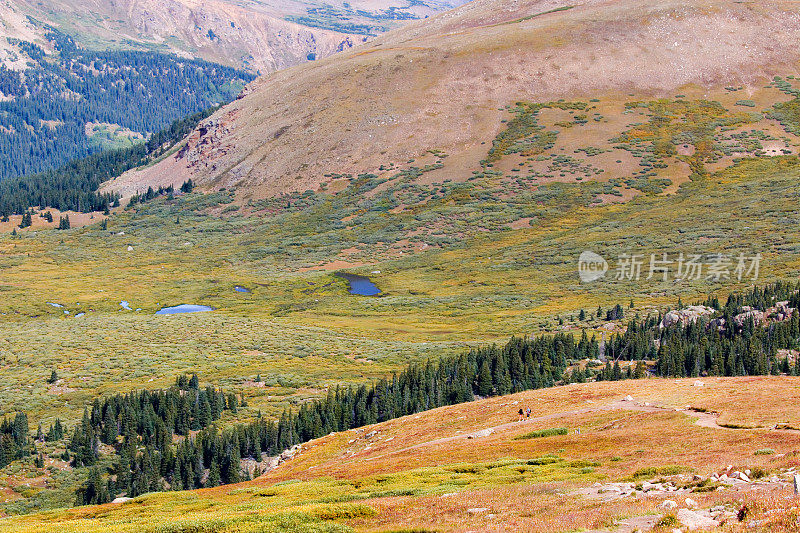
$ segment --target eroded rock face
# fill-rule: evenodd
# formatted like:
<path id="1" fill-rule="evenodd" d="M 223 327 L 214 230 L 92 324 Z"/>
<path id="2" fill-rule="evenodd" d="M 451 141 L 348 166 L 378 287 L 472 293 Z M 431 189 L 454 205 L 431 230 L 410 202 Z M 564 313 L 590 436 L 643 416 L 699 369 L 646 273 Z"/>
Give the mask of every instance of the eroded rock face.
<path id="1" fill-rule="evenodd" d="M 364 36 L 302 25 L 286 20 L 287 16 L 302 16 L 309 5 L 293 0 L 272 0 L 256 2 L 238 2 L 227 0 L 125 0 L 86 2 L 82 0 L 18 0 L 19 9 L 10 10 L 0 5 L 0 16 L 6 25 L 16 22 L 15 13 L 29 13 L 39 20 L 50 22 L 72 35 L 85 35 L 101 45 L 112 42 L 120 33 L 134 43 L 146 46 L 160 46 L 182 57 L 195 57 L 257 72 L 266 73 L 324 57 L 350 48 L 365 41 Z M 451 6 L 447 3 L 426 9 L 428 15 Z M 25 33 L 19 34 L 32 42 L 38 41 Z M 26 26 L 14 23 L 14 29 Z M 96 22 L 98 18 L 104 19 L 102 25 Z M 393 4 L 387 0 L 384 5 Z"/>

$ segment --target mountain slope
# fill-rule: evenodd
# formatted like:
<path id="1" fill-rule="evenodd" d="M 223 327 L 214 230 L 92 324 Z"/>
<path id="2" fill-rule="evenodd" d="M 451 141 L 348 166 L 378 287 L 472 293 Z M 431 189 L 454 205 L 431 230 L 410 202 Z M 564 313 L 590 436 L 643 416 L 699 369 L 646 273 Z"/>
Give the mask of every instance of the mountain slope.
<path id="1" fill-rule="evenodd" d="M 794 44 L 800 34 L 797 3 L 776 1 L 737 3 L 697 0 L 690 2 L 586 2 L 576 6 L 564 1 L 513 1 L 477 0 L 458 9 L 386 34 L 361 48 L 336 57 L 264 77 L 252 85 L 247 96 L 225 108 L 209 120 L 210 135 L 194 136 L 185 152 L 143 174 L 129 174 L 109 186 L 128 194 L 145 184 L 182 181 L 190 177 L 207 188 L 238 186 L 254 197 L 317 188 L 334 174 L 380 173 L 378 169 L 401 164 L 434 149 L 449 154 L 453 170 L 447 177 L 462 181 L 479 168 L 488 148 L 481 145 L 492 140 L 503 127 L 501 119 L 508 117 L 498 108 L 523 100 L 537 101 L 606 95 L 615 98 L 623 109 L 624 96 L 671 96 L 681 88 L 698 98 L 729 85 L 741 86 L 749 94 L 775 73 L 794 73 L 800 54 Z"/>
<path id="2" fill-rule="evenodd" d="M 14 4 L 0 4 L 0 18 L 11 24 L 19 17 L 10 12 L 15 11 L 32 16 L 35 20 L 49 24 L 72 36 L 81 44 L 95 49 L 126 48 L 146 49 L 177 53 L 254 71 L 270 72 L 318 57 L 324 57 L 363 41 L 365 36 L 381 32 L 413 18 L 421 18 L 458 4 L 460 0 L 415 2 L 399 0 L 336 2 L 331 3 L 271 0 L 267 2 L 219 0 L 125 0 L 121 1 L 95 0 L 87 2 L 71 0 L 24 1 Z"/>
<path id="3" fill-rule="evenodd" d="M 598 532 L 649 531 L 663 517 L 675 516 L 663 502 L 670 500 L 680 508 L 679 518 L 692 508 L 726 526 L 719 531 L 753 531 L 753 519 L 761 531 L 795 531 L 796 505 L 790 498 L 797 429 L 775 427 L 797 418 L 797 378 L 790 377 L 705 378 L 698 387 L 694 379 L 590 383 L 522 393 L 441 408 L 354 430 L 334 433 L 303 445 L 272 471 L 252 481 L 204 490 L 141 495 L 132 501 L 9 518 L 0 521 L 0 532 L 145 532 L 384 531 L 594 531 Z M 531 418 L 518 421 L 516 410 L 531 407 Z M 740 508 L 747 520 L 736 519 Z"/>

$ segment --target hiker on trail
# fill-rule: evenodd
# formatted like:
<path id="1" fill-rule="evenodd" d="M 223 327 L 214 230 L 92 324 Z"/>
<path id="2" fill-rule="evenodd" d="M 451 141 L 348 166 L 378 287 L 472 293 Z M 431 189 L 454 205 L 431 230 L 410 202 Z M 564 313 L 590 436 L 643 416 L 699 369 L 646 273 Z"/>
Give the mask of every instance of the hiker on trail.
<path id="1" fill-rule="evenodd" d="M 518 421 L 523 421 L 524 419 L 524 413 L 522 408 L 520 408 L 518 412 L 518 417 L 519 415 Z"/>
<path id="2" fill-rule="evenodd" d="M 529 419 L 530 419 L 531 413 L 531 409 L 529 406 L 526 411 L 526 418 Z"/>

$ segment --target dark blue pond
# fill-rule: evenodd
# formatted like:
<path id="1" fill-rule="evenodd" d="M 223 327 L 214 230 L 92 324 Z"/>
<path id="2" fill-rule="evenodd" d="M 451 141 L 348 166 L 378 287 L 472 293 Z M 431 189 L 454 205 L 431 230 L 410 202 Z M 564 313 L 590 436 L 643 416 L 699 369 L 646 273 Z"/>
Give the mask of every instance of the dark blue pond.
<path id="1" fill-rule="evenodd" d="M 213 308 L 206 306 L 201 305 L 185 304 L 176 306 L 163 308 L 155 313 L 158 315 L 166 315 L 173 314 L 192 313 L 212 311 Z"/>
<path id="2" fill-rule="evenodd" d="M 345 273 L 337 273 L 336 275 L 343 278 L 348 281 L 350 294 L 366 296 L 377 296 L 382 292 L 368 277 Z"/>

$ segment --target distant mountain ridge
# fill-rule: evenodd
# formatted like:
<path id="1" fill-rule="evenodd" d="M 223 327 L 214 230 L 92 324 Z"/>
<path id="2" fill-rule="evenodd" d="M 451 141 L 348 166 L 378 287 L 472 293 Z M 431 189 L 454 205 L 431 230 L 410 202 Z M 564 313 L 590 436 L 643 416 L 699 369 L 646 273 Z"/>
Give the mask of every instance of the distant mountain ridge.
<path id="1" fill-rule="evenodd" d="M 298 1 L 166 0 L 35 0 L 0 0 L 0 146 L 5 158 L 0 164 L 0 179 L 45 171 L 106 148 L 123 148 L 185 116 L 233 99 L 257 73 L 267 73 L 324 57 L 348 49 L 378 33 L 447 8 L 465 0 L 395 0 L 310 3 Z M 117 100 L 112 106 L 97 104 L 112 97 Z M 205 80 L 196 75 L 196 69 L 204 70 Z"/>
<path id="2" fill-rule="evenodd" d="M 364 41 L 368 36 L 383 32 L 407 21 L 428 16 L 461 4 L 466 0 L 405 0 L 309 2 L 294 0 L 245 1 L 219 0 L 91 0 L 22 0 L 12 3 L 5 0 L 0 5 L 0 18 L 5 28 L 0 28 L 0 50 L 4 45 L 3 34 L 34 40 L 39 25 L 48 24 L 70 35 L 82 46 L 97 49 L 144 49 L 203 59 L 256 72 L 265 73 L 330 55 Z"/>

